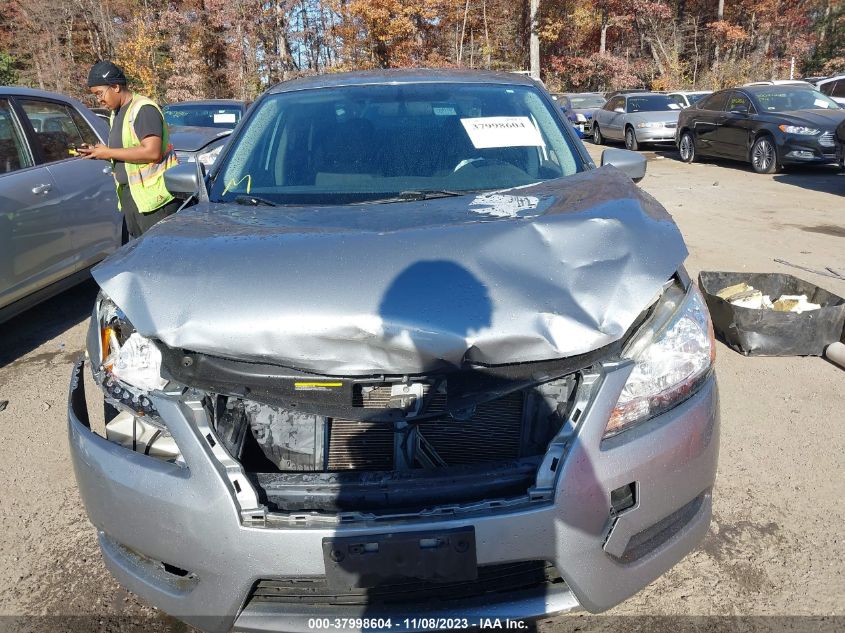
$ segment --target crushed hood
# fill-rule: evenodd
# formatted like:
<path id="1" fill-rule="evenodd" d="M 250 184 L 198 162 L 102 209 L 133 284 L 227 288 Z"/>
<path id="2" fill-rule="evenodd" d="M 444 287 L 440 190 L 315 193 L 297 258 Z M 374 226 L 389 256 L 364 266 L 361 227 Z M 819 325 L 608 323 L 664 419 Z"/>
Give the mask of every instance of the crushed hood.
<path id="1" fill-rule="evenodd" d="M 458 367 L 464 362 L 504 364 L 561 358 L 590 351 L 619 340 L 688 255 L 679 230 L 663 207 L 615 168 L 605 167 L 561 179 L 507 191 L 413 202 L 301 208 L 202 204 L 171 217 L 94 268 L 93 276 L 142 335 L 159 339 L 170 347 L 243 360 L 262 361 L 332 375 L 413 374 Z"/>

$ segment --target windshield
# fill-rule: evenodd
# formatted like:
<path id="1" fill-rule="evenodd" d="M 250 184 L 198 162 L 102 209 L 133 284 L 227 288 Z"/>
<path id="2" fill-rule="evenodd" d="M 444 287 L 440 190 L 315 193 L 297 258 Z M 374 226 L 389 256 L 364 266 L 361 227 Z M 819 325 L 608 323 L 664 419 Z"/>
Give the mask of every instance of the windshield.
<path id="1" fill-rule="evenodd" d="M 230 105 L 223 106 L 217 105 L 187 104 L 173 104 L 164 107 L 163 112 L 167 125 L 172 127 L 187 126 L 210 127 L 224 129 L 233 129 L 240 120 L 242 112 L 240 106 Z"/>
<path id="2" fill-rule="evenodd" d="M 628 97 L 627 102 L 627 112 L 631 113 L 642 112 L 679 110 L 680 106 L 671 98 L 665 95 L 645 95 L 643 96 Z"/>
<path id="3" fill-rule="evenodd" d="M 599 95 L 569 95 L 568 97 L 574 109 L 580 109 L 599 108 L 603 106 L 606 102 L 605 98 Z"/>
<path id="4" fill-rule="evenodd" d="M 341 204 L 372 201 L 386 201 L 416 193 L 437 192 L 446 195 L 514 187 L 574 174 L 584 168 L 555 111 L 534 87 L 481 84 L 420 84 L 335 87 L 287 92 L 262 98 L 252 117 L 234 142 L 214 180 L 211 191 L 212 201 L 234 201 L 250 195 L 275 204 Z"/>
<path id="5" fill-rule="evenodd" d="M 758 92 L 754 95 L 759 103 L 762 111 L 773 112 L 783 112 L 810 109 L 839 109 L 840 105 L 820 92 L 814 89 L 777 86 L 767 90 Z"/>

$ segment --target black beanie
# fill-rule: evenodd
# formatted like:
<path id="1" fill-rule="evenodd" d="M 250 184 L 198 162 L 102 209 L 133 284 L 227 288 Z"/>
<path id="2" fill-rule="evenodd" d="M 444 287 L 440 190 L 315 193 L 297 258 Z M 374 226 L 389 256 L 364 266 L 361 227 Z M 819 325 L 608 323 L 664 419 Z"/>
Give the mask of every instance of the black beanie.
<path id="1" fill-rule="evenodd" d="M 127 81 L 124 72 L 120 67 L 109 61 L 99 61 L 90 69 L 88 77 L 88 87 L 111 85 L 117 84 L 122 85 L 126 85 Z"/>

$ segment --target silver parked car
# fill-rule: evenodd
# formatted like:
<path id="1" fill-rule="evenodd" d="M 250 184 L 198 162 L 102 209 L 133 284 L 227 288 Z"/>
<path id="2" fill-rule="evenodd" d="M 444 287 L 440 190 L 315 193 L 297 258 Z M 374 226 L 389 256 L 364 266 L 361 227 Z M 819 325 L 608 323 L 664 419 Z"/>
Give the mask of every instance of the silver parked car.
<path id="1" fill-rule="evenodd" d="M 90 323 L 88 350 L 97 392 L 85 396 L 81 363 L 75 367 L 70 393 L 69 440 L 77 481 L 108 567 L 121 584 L 164 610 L 208 631 L 302 631 L 331 629 L 415 631 L 476 626 L 486 617 L 535 618 L 579 608 L 602 612 L 640 590 L 695 548 L 708 530 L 719 443 L 719 419 L 712 330 L 703 298 L 684 270 L 687 247 L 670 215 L 629 179 L 644 176 L 645 157 L 620 149 L 607 149 L 598 169 L 547 93 L 531 79 L 508 73 L 410 70 L 335 74 L 284 81 L 260 97 L 204 180 L 190 164 L 167 171 L 168 189 L 201 202 L 167 219 L 93 271 L 101 290 Z M 95 433 L 87 415 L 86 402 L 111 407 L 103 434 Z"/>
<path id="2" fill-rule="evenodd" d="M 99 161 L 85 160 L 76 156 L 76 148 L 83 143 L 93 144 L 107 140 L 107 126 L 80 102 L 71 98 L 49 92 L 15 87 L 0 87 L 0 322 L 55 294 L 87 277 L 89 268 L 117 249 L 122 240 L 122 217 L 117 211 L 115 188 L 110 168 Z"/>
<path id="3" fill-rule="evenodd" d="M 639 93 L 621 94 L 611 98 L 602 108 L 595 110 L 592 128 L 593 142 L 600 145 L 607 140 L 624 141 L 626 148 L 630 150 L 637 150 L 643 143 L 674 142 L 675 131 L 681 106 L 671 97 L 663 94 L 643 92 Z"/>

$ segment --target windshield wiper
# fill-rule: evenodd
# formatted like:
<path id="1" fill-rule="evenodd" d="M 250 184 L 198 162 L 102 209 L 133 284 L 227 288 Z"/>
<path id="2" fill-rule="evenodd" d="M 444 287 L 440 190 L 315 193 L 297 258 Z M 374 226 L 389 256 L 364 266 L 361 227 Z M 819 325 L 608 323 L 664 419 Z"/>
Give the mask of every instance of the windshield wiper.
<path id="1" fill-rule="evenodd" d="M 466 195 L 471 192 L 463 191 L 439 190 L 409 190 L 400 192 L 397 196 L 398 199 L 412 201 L 424 200 L 447 197 L 453 197 Z"/>
<path id="2" fill-rule="evenodd" d="M 256 206 L 262 205 L 269 206 L 277 206 L 276 203 L 267 199 L 255 196 L 247 195 L 239 195 L 234 198 L 234 203 L 243 205 Z"/>
<path id="3" fill-rule="evenodd" d="M 437 190 L 408 190 L 400 192 L 395 196 L 386 198 L 367 200 L 354 204 L 382 204 L 425 200 L 449 197 L 463 196 L 478 192 L 469 190 L 463 191 Z"/>

